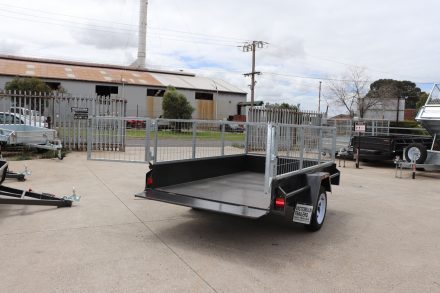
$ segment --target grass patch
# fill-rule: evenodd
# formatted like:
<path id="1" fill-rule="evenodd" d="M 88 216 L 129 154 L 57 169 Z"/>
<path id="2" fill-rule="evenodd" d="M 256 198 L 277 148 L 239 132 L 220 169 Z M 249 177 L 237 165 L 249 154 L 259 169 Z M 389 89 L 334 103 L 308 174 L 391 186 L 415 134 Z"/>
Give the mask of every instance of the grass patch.
<path id="1" fill-rule="evenodd" d="M 185 129 L 180 132 L 173 131 L 167 130 L 158 130 L 158 139 L 180 139 L 185 140 L 192 139 L 192 130 Z M 71 129 L 70 131 L 66 128 L 58 128 L 57 130 L 59 138 L 65 138 L 70 136 L 73 140 L 79 137 L 83 139 L 87 139 L 87 129 L 75 130 Z M 202 130 L 197 132 L 197 139 L 206 140 L 221 140 L 221 132 L 219 131 Z M 94 136 L 97 137 L 99 136 L 104 137 L 114 137 L 121 136 L 123 132 L 121 129 L 103 129 L 99 130 L 94 130 Z M 146 134 L 146 129 L 139 129 L 133 128 L 131 129 L 126 129 L 125 132 L 127 138 L 145 138 Z M 224 136 L 226 141 L 244 141 L 244 133 L 225 132 Z M 153 139 L 155 131 L 150 131 L 150 138 Z"/>
<path id="2" fill-rule="evenodd" d="M 191 140 L 193 135 L 192 131 L 183 130 L 180 132 L 176 132 L 163 130 L 158 132 L 158 139 L 164 139 Z M 221 140 L 221 133 L 217 131 L 197 131 L 196 136 L 198 140 Z M 224 137 L 226 141 L 244 141 L 244 137 L 245 137 L 244 133 L 237 133 L 225 132 Z M 146 134 L 145 130 L 128 129 L 126 133 L 127 137 L 132 138 L 145 138 Z M 153 139 L 154 137 L 154 132 L 150 133 L 150 138 Z"/>

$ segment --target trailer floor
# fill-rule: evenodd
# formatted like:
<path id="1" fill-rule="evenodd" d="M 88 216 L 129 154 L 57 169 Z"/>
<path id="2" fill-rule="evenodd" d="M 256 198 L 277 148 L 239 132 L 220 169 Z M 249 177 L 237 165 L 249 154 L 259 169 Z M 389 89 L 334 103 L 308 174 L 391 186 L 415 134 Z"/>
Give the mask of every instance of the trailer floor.
<path id="1" fill-rule="evenodd" d="M 264 192 L 264 174 L 252 172 L 240 172 L 233 174 L 212 178 L 161 188 L 160 190 L 212 200 L 236 204 L 246 206 L 264 209 L 268 208 L 270 204 L 270 195 L 266 195 Z"/>

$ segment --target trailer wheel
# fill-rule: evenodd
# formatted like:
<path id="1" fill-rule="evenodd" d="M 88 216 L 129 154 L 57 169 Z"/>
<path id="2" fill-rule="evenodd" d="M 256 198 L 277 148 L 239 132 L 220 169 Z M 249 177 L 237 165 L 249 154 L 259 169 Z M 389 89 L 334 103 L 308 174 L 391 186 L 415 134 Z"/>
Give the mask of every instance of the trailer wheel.
<path id="1" fill-rule="evenodd" d="M 313 232 L 316 231 L 320 230 L 324 223 L 326 214 L 327 206 L 327 196 L 325 188 L 321 186 L 316 206 L 316 209 L 314 210 L 310 224 L 304 226 L 308 229 L 308 230 Z"/>
<path id="2" fill-rule="evenodd" d="M 417 165 L 418 164 L 423 164 L 425 161 L 427 157 L 427 152 L 426 148 L 423 144 L 417 143 L 413 143 L 409 145 L 408 146 L 405 151 L 405 157 L 408 162 L 410 162 L 415 161 Z"/>

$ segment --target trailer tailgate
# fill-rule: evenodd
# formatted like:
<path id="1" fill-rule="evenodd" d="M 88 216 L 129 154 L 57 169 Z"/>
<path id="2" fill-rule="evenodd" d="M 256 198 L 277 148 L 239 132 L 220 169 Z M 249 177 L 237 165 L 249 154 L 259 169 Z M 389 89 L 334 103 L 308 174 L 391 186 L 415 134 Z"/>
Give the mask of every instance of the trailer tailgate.
<path id="1" fill-rule="evenodd" d="M 155 189 L 148 189 L 135 195 L 139 197 L 151 200 L 159 201 L 189 207 L 206 210 L 223 213 L 245 217 L 250 218 L 259 218 L 269 213 L 269 210 L 257 208 L 236 204 L 223 202 L 210 199 L 206 199 L 187 195 L 174 193 Z"/>

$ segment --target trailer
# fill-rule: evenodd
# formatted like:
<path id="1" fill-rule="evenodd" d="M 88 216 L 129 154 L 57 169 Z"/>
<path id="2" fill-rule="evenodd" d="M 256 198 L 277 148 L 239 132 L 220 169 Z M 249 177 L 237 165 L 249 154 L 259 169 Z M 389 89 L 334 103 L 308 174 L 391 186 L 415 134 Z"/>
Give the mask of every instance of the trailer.
<path id="1" fill-rule="evenodd" d="M 6 161 L 0 160 L 0 205 L 6 204 L 7 205 L 41 205 L 46 206 L 67 207 L 71 207 L 73 202 L 80 200 L 80 196 L 78 196 L 74 189 L 72 195 L 61 197 L 52 194 L 46 193 L 38 193 L 31 190 L 23 190 L 9 187 L 2 185 L 5 179 L 8 171 L 8 164 Z"/>
<path id="2" fill-rule="evenodd" d="M 44 149 L 48 150 L 57 151 L 58 159 L 63 159 L 61 149 L 62 151 L 62 144 L 60 140 L 56 138 L 56 130 L 36 126 L 19 124 L 0 124 L 0 146 L 13 145 L 23 145 L 40 149 Z"/>
<path id="3" fill-rule="evenodd" d="M 440 170 L 440 84 L 435 84 L 424 106 L 419 111 L 415 119 L 432 135 L 429 146 L 415 143 L 407 146 L 404 153 L 405 154 L 403 162 L 396 162 L 396 167 L 401 169 L 404 168 L 413 168 L 413 178 L 415 178 L 415 169 L 423 169 L 427 171 L 436 171 Z"/>
<path id="4" fill-rule="evenodd" d="M 380 161 L 393 160 L 397 157 L 402 158 L 406 156 L 405 151 L 411 146 L 415 145 L 426 149 L 431 147 L 432 141 L 432 137 L 428 136 L 408 135 L 368 135 L 364 136 L 359 135 L 352 137 L 350 147 L 353 156 L 359 151 L 359 160 Z"/>
<path id="5" fill-rule="evenodd" d="M 136 195 L 136 197 L 208 211 L 255 219 L 271 214 L 285 217 L 288 221 L 302 223 L 311 231 L 318 231 L 324 223 L 328 204 L 327 193 L 332 191 L 332 185 L 339 185 L 340 175 L 335 163 L 336 143 L 336 129 L 332 127 L 257 123 L 242 122 L 244 130 L 236 134 L 243 139 L 243 144 L 229 144 L 225 142 L 226 130 L 231 122 L 225 121 L 168 121 L 174 128 L 172 139 L 186 131 L 191 143 L 187 147 L 182 142 L 180 147 L 167 147 L 173 144 L 170 139 L 165 139 L 165 132 L 158 133 L 159 120 L 152 123 L 152 133 L 147 133 L 147 139 L 152 138 L 151 144 L 145 149 L 152 150 L 152 154 L 146 153 L 151 160 L 145 179 L 145 189 Z M 209 141 L 203 141 L 203 135 L 208 131 L 212 133 Z M 184 130 L 177 123 L 184 125 L 189 130 Z"/>

